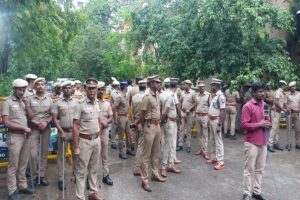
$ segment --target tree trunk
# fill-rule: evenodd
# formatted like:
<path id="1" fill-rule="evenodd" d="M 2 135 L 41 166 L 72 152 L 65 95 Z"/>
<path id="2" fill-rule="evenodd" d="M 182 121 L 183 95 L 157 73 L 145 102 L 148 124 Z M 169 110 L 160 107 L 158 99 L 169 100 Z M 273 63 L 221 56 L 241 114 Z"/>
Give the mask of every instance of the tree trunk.
<path id="1" fill-rule="evenodd" d="M 6 74 L 8 70 L 8 59 L 10 50 L 10 46 L 8 42 L 8 39 L 5 45 L 1 54 L 1 72 L 2 74 Z"/>

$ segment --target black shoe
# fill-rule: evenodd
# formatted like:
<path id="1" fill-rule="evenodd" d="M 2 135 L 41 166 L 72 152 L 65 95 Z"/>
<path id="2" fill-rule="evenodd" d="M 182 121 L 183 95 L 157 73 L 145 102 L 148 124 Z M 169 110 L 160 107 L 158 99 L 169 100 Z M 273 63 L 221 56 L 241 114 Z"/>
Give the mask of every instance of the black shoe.
<path id="1" fill-rule="evenodd" d="M 113 149 L 117 149 L 117 145 L 114 143 L 112 144 L 111 145 L 112 150 Z"/>
<path id="2" fill-rule="evenodd" d="M 103 177 L 102 182 L 108 185 L 112 186 L 113 185 L 113 181 L 112 180 L 109 176 L 108 174 L 106 177 Z"/>
<path id="3" fill-rule="evenodd" d="M 177 146 L 176 151 L 180 151 L 184 149 L 183 148 L 182 146 Z"/>
<path id="4" fill-rule="evenodd" d="M 8 196 L 8 200 L 18 200 L 17 195 L 17 191 L 15 191 L 10 195 Z"/>
<path id="5" fill-rule="evenodd" d="M 187 153 L 190 153 L 191 151 L 191 147 L 187 147 L 186 150 Z"/>
<path id="6" fill-rule="evenodd" d="M 34 190 L 32 187 L 28 187 L 24 189 L 19 189 L 19 194 L 34 194 L 35 191 Z"/>
<path id="7" fill-rule="evenodd" d="M 283 151 L 284 150 L 277 142 L 275 145 L 274 143 L 274 148 L 278 150 Z"/>
<path id="8" fill-rule="evenodd" d="M 230 136 L 229 132 L 227 132 L 226 134 L 225 132 L 224 138 L 229 138 Z"/>
<path id="9" fill-rule="evenodd" d="M 294 147 L 300 150 L 300 144 L 298 144 Z"/>
<path id="10" fill-rule="evenodd" d="M 289 151 L 291 151 L 292 147 L 292 144 L 287 144 L 285 148 Z"/>
<path id="11" fill-rule="evenodd" d="M 132 151 L 128 150 L 127 149 L 126 154 L 131 156 L 135 156 L 135 153 Z"/>
<path id="12" fill-rule="evenodd" d="M 242 200 L 250 200 L 250 198 L 248 194 L 244 194 Z"/>
<path id="13" fill-rule="evenodd" d="M 268 151 L 273 153 L 274 152 L 275 152 L 273 145 L 268 145 L 267 148 Z"/>
<path id="14" fill-rule="evenodd" d="M 63 187 L 63 183 L 63 181 L 59 181 L 58 184 L 58 189 L 61 191 L 63 191 L 63 189 L 64 188 L 65 191 L 66 189 L 66 187 Z"/>
<path id="15" fill-rule="evenodd" d="M 40 177 L 40 185 L 43 186 L 48 186 L 49 184 L 46 178 L 44 177 Z M 37 186 L 38 184 L 38 176 L 35 181 L 36 183 Z"/>
<path id="16" fill-rule="evenodd" d="M 121 154 L 123 153 L 119 154 L 119 158 L 124 159 L 124 160 L 128 158 L 123 154 Z"/>
<path id="17" fill-rule="evenodd" d="M 230 135 L 230 140 L 236 140 L 236 138 L 237 140 L 236 135 Z"/>
<path id="18" fill-rule="evenodd" d="M 262 194 L 257 194 L 253 193 L 252 196 L 252 198 L 259 200 L 268 200 L 261 195 Z"/>

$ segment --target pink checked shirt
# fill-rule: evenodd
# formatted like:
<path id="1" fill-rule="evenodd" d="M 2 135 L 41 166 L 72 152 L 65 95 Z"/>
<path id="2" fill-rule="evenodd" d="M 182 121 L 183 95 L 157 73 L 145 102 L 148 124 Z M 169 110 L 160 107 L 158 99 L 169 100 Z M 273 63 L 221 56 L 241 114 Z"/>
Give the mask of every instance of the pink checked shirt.
<path id="1" fill-rule="evenodd" d="M 245 141 L 256 145 L 261 146 L 266 145 L 267 141 L 267 130 L 258 126 L 259 122 L 264 119 L 264 105 L 265 105 L 264 101 L 258 102 L 254 99 L 253 98 L 245 104 L 242 109 L 241 123 L 241 127 L 245 132 Z M 270 118 L 268 115 L 268 120 L 270 120 Z"/>

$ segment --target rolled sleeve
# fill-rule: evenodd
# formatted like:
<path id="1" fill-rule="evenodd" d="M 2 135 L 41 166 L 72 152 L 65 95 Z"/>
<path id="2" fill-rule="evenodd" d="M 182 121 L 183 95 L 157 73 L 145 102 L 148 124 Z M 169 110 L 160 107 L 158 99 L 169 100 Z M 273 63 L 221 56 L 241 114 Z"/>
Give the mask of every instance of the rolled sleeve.
<path id="1" fill-rule="evenodd" d="M 79 104 L 78 103 L 75 107 L 74 115 L 73 119 L 80 119 L 81 115 L 81 105 Z"/>
<path id="2" fill-rule="evenodd" d="M 9 116 L 9 105 L 7 101 L 4 101 L 2 105 L 1 115 L 5 116 Z"/>

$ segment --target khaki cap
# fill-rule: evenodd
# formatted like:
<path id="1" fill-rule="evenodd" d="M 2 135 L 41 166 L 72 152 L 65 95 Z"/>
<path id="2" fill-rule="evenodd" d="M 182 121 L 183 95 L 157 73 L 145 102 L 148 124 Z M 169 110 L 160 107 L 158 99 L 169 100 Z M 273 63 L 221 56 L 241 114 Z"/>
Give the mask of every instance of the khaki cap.
<path id="1" fill-rule="evenodd" d="M 290 87 L 296 86 L 296 81 L 291 81 L 293 82 L 289 83 L 289 87 Z"/>
<path id="2" fill-rule="evenodd" d="M 171 82 L 174 83 L 178 83 L 179 79 L 177 78 L 170 78 L 170 84 Z"/>
<path id="3" fill-rule="evenodd" d="M 286 81 L 282 80 L 280 80 L 279 83 L 283 83 L 283 84 L 287 85 Z"/>
<path id="4" fill-rule="evenodd" d="M 46 81 L 44 77 L 40 77 L 36 79 L 35 78 L 34 84 L 38 83 L 39 82 L 44 82 L 45 84 Z"/>
<path id="5" fill-rule="evenodd" d="M 155 75 L 148 77 L 148 82 L 153 81 L 161 83 L 161 80 L 159 79 L 159 75 Z"/>
<path id="6" fill-rule="evenodd" d="M 117 86 L 115 85 L 120 85 L 120 82 L 116 80 L 114 81 L 113 81 L 112 85 Z"/>
<path id="7" fill-rule="evenodd" d="M 112 82 L 113 81 L 117 81 L 117 79 L 115 77 L 111 77 Z"/>
<path id="8" fill-rule="evenodd" d="M 98 81 L 96 79 L 92 78 L 88 78 L 84 83 L 85 86 L 88 87 L 97 87 Z"/>
<path id="9" fill-rule="evenodd" d="M 34 79 L 32 80 L 37 79 L 37 76 L 34 74 L 27 74 L 25 77 L 25 79 Z"/>
<path id="10" fill-rule="evenodd" d="M 219 84 L 219 85 L 223 82 L 219 79 L 212 78 L 212 83 L 210 84 Z"/>
<path id="11" fill-rule="evenodd" d="M 73 81 L 76 83 L 74 84 L 81 84 L 81 81 L 77 80 Z"/>
<path id="12" fill-rule="evenodd" d="M 101 81 L 99 81 L 97 87 L 98 89 L 104 87 L 105 87 L 105 82 Z"/>
<path id="13" fill-rule="evenodd" d="M 26 87 L 28 86 L 28 82 L 22 79 L 17 79 L 13 81 L 13 87 L 19 88 Z"/>
<path id="14" fill-rule="evenodd" d="M 53 84 L 54 88 L 57 88 L 62 87 L 60 82 L 57 82 Z"/>
<path id="15" fill-rule="evenodd" d="M 147 79 L 142 79 L 144 80 L 140 80 L 138 83 L 138 85 L 146 85 L 147 83 Z"/>
<path id="16" fill-rule="evenodd" d="M 192 82 L 189 80 L 185 80 L 184 83 L 192 85 Z"/>
<path id="17" fill-rule="evenodd" d="M 72 81 L 67 80 L 65 81 L 61 84 L 61 87 L 64 87 L 68 85 L 72 85 Z"/>
<path id="18" fill-rule="evenodd" d="M 164 81 L 164 83 L 170 83 L 170 78 L 166 78 Z"/>

